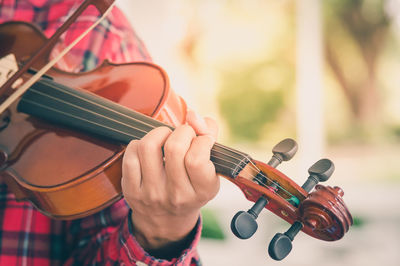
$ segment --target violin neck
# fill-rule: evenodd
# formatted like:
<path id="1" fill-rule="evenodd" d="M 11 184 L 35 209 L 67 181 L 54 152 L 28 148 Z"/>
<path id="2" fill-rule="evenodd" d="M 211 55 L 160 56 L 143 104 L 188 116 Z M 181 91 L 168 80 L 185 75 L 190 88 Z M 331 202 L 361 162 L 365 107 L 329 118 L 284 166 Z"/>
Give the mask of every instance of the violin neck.
<path id="1" fill-rule="evenodd" d="M 67 87 L 57 83 L 49 79 L 43 78 L 32 86 L 23 96 L 17 106 L 18 111 L 53 122 L 54 123 L 84 131 L 105 139 L 114 141 L 126 145 L 132 140 L 144 137 L 148 132 L 157 127 L 165 126 L 173 130 L 173 127 L 135 111 L 127 108 L 109 100 L 88 92 Z M 215 143 L 211 151 L 211 161 L 214 163 L 217 173 L 234 179 L 239 173 L 251 160 L 248 155 L 220 144 Z"/>

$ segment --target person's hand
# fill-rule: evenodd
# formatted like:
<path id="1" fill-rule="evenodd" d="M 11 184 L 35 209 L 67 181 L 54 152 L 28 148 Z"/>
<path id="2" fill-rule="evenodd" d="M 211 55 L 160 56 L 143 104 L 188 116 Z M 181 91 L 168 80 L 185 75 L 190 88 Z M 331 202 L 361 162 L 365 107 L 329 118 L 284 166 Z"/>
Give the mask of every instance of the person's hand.
<path id="1" fill-rule="evenodd" d="M 215 142 L 217 135 L 217 126 L 214 120 L 207 118 L 203 119 L 190 110 L 187 115 L 187 124 L 178 127 L 173 131 L 166 127 L 160 127 L 151 131 L 140 140 L 134 140 L 127 146 L 123 160 L 122 191 L 127 202 L 133 211 L 131 217 L 134 228 L 134 235 L 145 250 L 156 250 L 182 242 L 194 228 L 199 217 L 200 208 L 215 196 L 219 189 L 219 178 L 216 174 L 214 166 L 210 160 L 210 151 Z"/>

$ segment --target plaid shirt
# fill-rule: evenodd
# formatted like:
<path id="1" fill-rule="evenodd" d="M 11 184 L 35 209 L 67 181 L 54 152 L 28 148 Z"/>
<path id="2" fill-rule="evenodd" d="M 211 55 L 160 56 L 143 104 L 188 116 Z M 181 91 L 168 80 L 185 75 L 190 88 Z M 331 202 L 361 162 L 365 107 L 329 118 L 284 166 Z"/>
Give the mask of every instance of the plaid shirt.
<path id="1" fill-rule="evenodd" d="M 170 261 L 156 259 L 145 252 L 132 235 L 129 214 L 129 208 L 123 200 L 100 212 L 88 217 L 71 221 L 61 221 L 53 220 L 40 213 L 27 202 L 17 202 L 13 194 L 8 190 L 6 185 L 0 179 L 0 265 L 84 265 L 196 265 L 200 264 L 196 248 L 200 237 L 201 221 L 197 225 L 197 230 L 191 245 L 182 252 L 181 256 Z M 151 60 L 144 46 L 134 33 L 125 17 L 118 9 L 114 8 L 110 15 L 75 47 L 58 63 L 57 67 L 70 71 L 84 71 L 92 69 L 106 58 L 115 63 L 137 61 L 147 61 Z M 66 19 L 79 5 L 83 1 L 67 0 L 0 0 L 0 23 L 12 20 L 21 20 L 33 23 L 40 27 L 48 38 L 63 24 Z M 74 39 L 98 18 L 98 12 L 93 8 L 89 8 L 78 20 L 61 39 L 52 52 L 53 56 Z"/>

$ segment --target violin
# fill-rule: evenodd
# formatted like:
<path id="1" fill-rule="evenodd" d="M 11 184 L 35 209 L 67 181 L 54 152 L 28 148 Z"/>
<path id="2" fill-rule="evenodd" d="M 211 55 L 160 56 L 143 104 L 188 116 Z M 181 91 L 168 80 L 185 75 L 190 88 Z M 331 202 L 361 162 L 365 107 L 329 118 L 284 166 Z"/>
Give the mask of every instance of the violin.
<path id="1" fill-rule="evenodd" d="M 56 219 L 72 219 L 81 218 L 102 210 L 121 199 L 122 158 L 126 145 L 132 140 L 141 138 L 156 127 L 166 126 L 172 129 L 185 122 L 187 105 L 169 86 L 169 79 L 164 70 L 155 64 L 142 62 L 115 64 L 106 61 L 94 70 L 84 73 L 69 73 L 53 67 L 0 115 L 0 177 L 19 200 L 28 200 L 42 213 Z M 301 187 L 276 168 L 281 162 L 290 160 L 297 152 L 297 143 L 291 139 L 285 139 L 272 148 L 273 156 L 267 163 L 255 160 L 245 153 L 217 143 L 212 147 L 210 160 L 214 163 L 217 174 L 238 186 L 248 200 L 255 203 L 251 210 L 238 212 L 233 218 L 231 224 L 232 232 L 241 239 L 250 238 L 256 231 L 258 226 L 256 220 L 260 212 L 265 208 L 292 225 L 286 232 L 276 234 L 269 246 L 269 255 L 276 260 L 282 260 L 291 252 L 293 238 L 301 231 L 315 238 L 327 241 L 334 241 L 342 238 L 354 221 L 343 200 L 344 193 L 340 187 L 324 186 L 318 183 L 328 180 L 334 170 L 334 164 L 328 159 L 319 160 L 308 171 L 310 176 Z M 50 51 L 53 46 L 37 28 L 30 24 L 22 22 L 8 22 L 0 25 L 0 60 L 14 58 L 17 65 L 27 69 L 19 78 L 25 81 L 48 61 Z M 1 102 L 12 94 L 15 78 L 0 95 Z M 36 56 L 34 63 L 28 60 Z"/>

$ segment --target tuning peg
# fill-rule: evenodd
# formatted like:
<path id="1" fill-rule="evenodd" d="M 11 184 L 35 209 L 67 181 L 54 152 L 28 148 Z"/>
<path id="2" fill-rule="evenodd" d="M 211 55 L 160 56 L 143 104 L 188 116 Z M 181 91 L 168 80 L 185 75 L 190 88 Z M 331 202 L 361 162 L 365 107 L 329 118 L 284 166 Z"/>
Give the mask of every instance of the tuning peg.
<path id="1" fill-rule="evenodd" d="M 297 221 L 284 233 L 277 233 L 273 238 L 270 243 L 268 250 L 270 257 L 274 259 L 275 260 L 281 260 L 284 258 L 291 252 L 292 248 L 292 242 L 294 238 L 297 234 L 303 227 L 303 223 Z"/>
<path id="2" fill-rule="evenodd" d="M 248 239 L 257 231 L 258 227 L 256 220 L 259 214 L 268 203 L 268 201 L 265 197 L 261 196 L 256 202 L 251 209 L 250 208 L 247 212 L 243 211 L 238 212 L 232 219 L 231 224 L 231 230 L 238 238 L 243 239 Z M 292 139 L 284 139 L 272 148 L 273 156 L 267 164 L 275 168 L 283 161 L 287 161 L 291 159 L 295 154 L 297 150 L 297 143 Z M 257 175 L 257 179 L 254 181 L 262 185 L 266 185 L 266 178 L 261 175 Z M 273 184 L 269 187 L 274 192 L 277 188 L 277 184 Z"/>
<path id="3" fill-rule="evenodd" d="M 273 154 L 273 155 L 268 164 L 269 165 L 275 168 L 283 161 L 287 161 L 291 159 L 295 154 L 297 151 L 298 147 L 297 142 L 292 139 L 288 138 L 283 140 L 274 146 L 272 150 Z"/>
<path id="4" fill-rule="evenodd" d="M 271 258 L 275 260 L 281 260 L 289 254 L 292 249 L 292 242 L 297 234 L 304 226 L 300 221 L 295 221 L 292 225 L 285 233 L 277 233 L 271 241 L 269 245 L 268 251 Z M 321 159 L 311 166 L 308 170 L 310 175 L 307 180 L 302 187 L 305 191 L 310 192 L 318 182 L 323 182 L 329 179 L 333 172 L 335 168 L 333 162 L 328 159 Z"/>
<path id="5" fill-rule="evenodd" d="M 323 182 L 328 180 L 334 171 L 335 169 L 334 165 L 332 161 L 328 159 L 321 159 L 311 166 L 308 170 L 309 175 L 310 175 L 305 183 L 304 183 L 302 187 L 305 191 L 310 192 L 319 182 Z"/>
<path id="6" fill-rule="evenodd" d="M 298 146 L 295 140 L 288 138 L 286 138 L 274 146 L 272 150 L 273 155 L 267 164 L 275 168 L 279 165 L 284 161 L 287 161 L 293 158 L 293 157 L 296 153 L 298 148 Z M 257 175 L 257 179 L 253 180 L 259 184 L 263 185 L 267 182 L 266 178 L 260 175 Z"/>
<path id="7" fill-rule="evenodd" d="M 258 228 L 258 224 L 257 224 L 256 220 L 259 214 L 268 202 L 267 198 L 262 197 L 261 196 L 253 206 L 253 207 L 246 212 L 242 211 L 238 212 L 232 219 L 231 224 L 231 230 L 238 238 L 243 239 L 247 239 L 251 237 L 255 233 Z"/>

